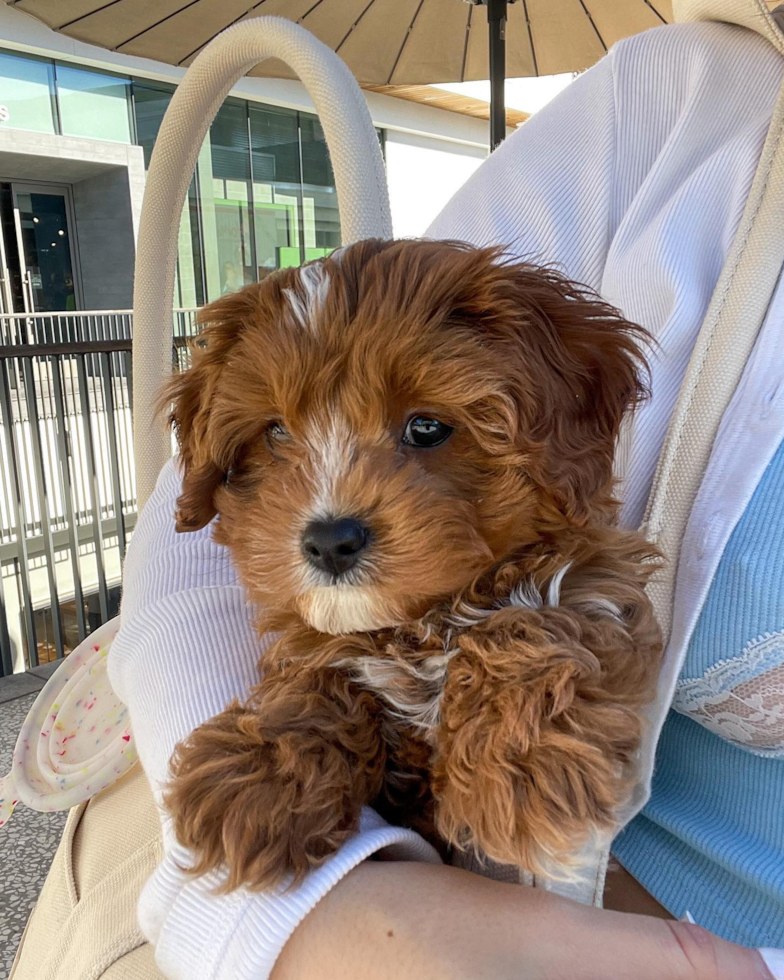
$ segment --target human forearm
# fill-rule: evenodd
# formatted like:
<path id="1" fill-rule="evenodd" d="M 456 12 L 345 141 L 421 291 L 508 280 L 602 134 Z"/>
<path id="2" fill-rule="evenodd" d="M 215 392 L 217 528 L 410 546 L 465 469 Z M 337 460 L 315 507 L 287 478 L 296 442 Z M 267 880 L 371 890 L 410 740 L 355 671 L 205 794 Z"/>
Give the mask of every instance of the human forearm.
<path id="1" fill-rule="evenodd" d="M 549 893 L 495 882 L 449 867 L 404 863 L 366 862 L 348 875 L 305 919 L 282 952 L 273 971 L 272 980 L 534 980 L 606 980 L 611 977 L 639 980 L 771 980 L 758 954 L 724 942 L 696 927 L 580 906 Z"/>

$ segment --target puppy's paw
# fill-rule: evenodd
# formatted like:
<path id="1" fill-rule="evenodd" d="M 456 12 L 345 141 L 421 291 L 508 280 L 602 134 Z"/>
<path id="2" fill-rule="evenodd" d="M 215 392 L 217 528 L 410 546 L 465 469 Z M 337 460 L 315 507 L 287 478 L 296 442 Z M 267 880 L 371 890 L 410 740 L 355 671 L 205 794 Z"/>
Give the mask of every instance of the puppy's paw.
<path id="1" fill-rule="evenodd" d="M 611 829 L 616 811 L 630 788 L 623 771 L 640 738 L 640 716 L 626 705 L 616 703 L 604 688 L 600 662 L 574 636 L 571 643 L 554 644 L 535 632 L 507 646 L 491 635 L 480 638 L 474 651 L 459 653 L 452 663 L 443 700 L 433 787 L 437 806 L 436 827 L 456 847 L 478 850 L 499 863 L 515 865 L 546 876 L 554 865 L 568 865 L 592 833 Z"/>
<path id="2" fill-rule="evenodd" d="M 343 750 L 321 737 L 312 726 L 288 731 L 271 728 L 257 712 L 236 704 L 195 731 L 177 750 L 172 764 L 173 778 L 164 800 L 172 815 L 177 838 L 194 853 L 196 861 L 191 869 L 195 875 L 224 866 L 227 870 L 226 892 L 243 885 L 255 890 L 267 889 L 288 881 L 298 881 L 339 849 L 357 825 L 361 801 L 357 798 L 355 773 Z"/>

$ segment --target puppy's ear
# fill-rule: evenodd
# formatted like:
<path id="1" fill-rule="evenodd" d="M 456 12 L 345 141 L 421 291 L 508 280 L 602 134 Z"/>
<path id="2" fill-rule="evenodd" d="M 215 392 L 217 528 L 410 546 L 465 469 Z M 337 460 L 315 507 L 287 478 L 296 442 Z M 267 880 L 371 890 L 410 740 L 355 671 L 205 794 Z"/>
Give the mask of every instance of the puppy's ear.
<path id="1" fill-rule="evenodd" d="M 521 265 L 501 266 L 508 274 L 505 308 L 511 300 L 517 309 L 516 367 L 514 375 L 514 397 L 527 419 L 532 475 L 545 489 L 550 489 L 567 516 L 579 521 L 587 517 L 599 494 L 606 498 L 612 491 L 614 447 L 623 417 L 647 396 L 648 369 L 641 349 L 651 341 L 649 335 L 587 289 L 570 281 L 553 270 Z"/>
<path id="2" fill-rule="evenodd" d="M 248 289 L 225 297 L 202 309 L 197 319 L 204 329 L 191 346 L 192 361 L 189 368 L 172 379 L 160 398 L 161 408 L 169 411 L 169 420 L 176 433 L 183 472 L 182 494 L 179 498 L 176 525 L 178 531 L 194 531 L 205 527 L 216 514 L 215 491 L 226 480 L 232 462 L 216 428 L 213 411 L 216 396 L 228 364 L 231 352 L 246 326 L 253 304 Z"/>

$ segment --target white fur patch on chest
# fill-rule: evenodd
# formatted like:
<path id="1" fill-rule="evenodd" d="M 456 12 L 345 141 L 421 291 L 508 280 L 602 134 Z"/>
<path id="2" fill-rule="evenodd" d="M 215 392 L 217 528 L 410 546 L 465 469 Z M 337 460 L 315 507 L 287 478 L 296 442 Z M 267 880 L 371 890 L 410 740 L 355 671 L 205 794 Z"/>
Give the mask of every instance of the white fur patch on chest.
<path id="1" fill-rule="evenodd" d="M 400 659 L 386 659 L 378 657 L 360 657 L 339 662 L 335 665 L 349 672 L 359 685 L 379 696 L 389 708 L 391 716 L 405 725 L 413 727 L 426 737 L 433 734 L 440 721 L 440 707 L 449 663 L 457 649 L 426 657 L 416 664 Z"/>

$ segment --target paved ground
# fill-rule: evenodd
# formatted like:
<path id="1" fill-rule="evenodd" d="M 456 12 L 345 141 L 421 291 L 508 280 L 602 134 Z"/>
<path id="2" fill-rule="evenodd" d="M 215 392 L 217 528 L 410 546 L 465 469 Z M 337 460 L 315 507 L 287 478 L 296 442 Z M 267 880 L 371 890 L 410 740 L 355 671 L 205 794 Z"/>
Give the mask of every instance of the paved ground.
<path id="1" fill-rule="evenodd" d="M 7 980 L 15 952 L 30 911 L 36 900 L 49 868 L 65 822 L 66 813 L 43 814 L 19 806 L 6 826 L 0 829 L 0 980 Z M 10 767 L 11 757 L 18 731 L 43 682 L 28 673 L 4 680 L 0 686 L 0 775 L 5 775 Z"/>

